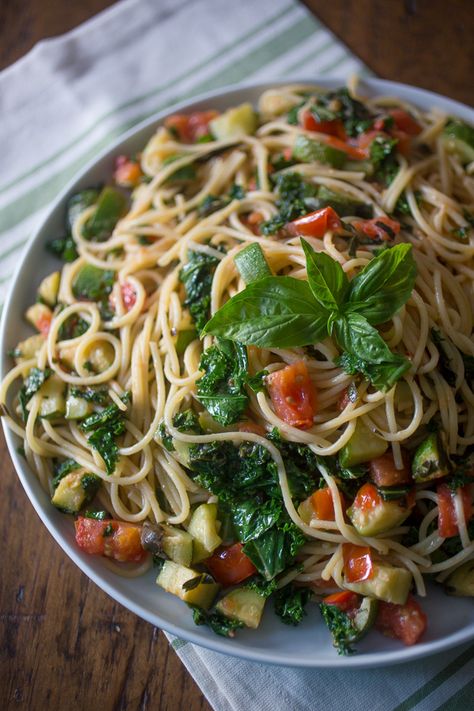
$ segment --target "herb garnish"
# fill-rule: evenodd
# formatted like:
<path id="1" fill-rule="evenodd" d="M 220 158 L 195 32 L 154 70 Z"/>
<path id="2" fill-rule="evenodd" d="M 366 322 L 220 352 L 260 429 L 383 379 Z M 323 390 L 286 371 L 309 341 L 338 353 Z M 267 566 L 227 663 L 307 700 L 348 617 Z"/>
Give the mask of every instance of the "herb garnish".
<path id="1" fill-rule="evenodd" d="M 389 388 L 410 368 L 410 362 L 401 355 L 392 353 L 374 326 L 390 319 L 409 299 L 415 283 L 416 267 L 410 244 L 400 244 L 375 256 L 350 282 L 339 263 L 326 254 L 316 252 L 306 241 L 301 239 L 306 258 L 308 282 L 285 276 L 271 276 L 251 283 L 242 291 L 228 301 L 207 323 L 202 332 L 256 346 L 286 348 L 313 345 L 328 336 L 333 337 L 344 353 L 339 363 L 351 373 L 361 372 L 379 389 Z"/>

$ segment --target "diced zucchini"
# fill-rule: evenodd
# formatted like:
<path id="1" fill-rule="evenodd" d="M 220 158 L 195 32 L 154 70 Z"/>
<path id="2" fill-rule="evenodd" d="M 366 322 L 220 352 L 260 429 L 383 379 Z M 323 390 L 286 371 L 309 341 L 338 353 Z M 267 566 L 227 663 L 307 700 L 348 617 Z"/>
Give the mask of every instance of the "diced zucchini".
<path id="1" fill-rule="evenodd" d="M 158 585 L 168 592 L 177 596 L 186 603 L 208 610 L 212 605 L 220 586 L 212 580 L 210 576 L 199 573 L 197 571 L 171 561 L 166 561 L 156 581 Z M 201 581 L 194 585 L 191 584 L 188 589 L 184 588 L 185 584 L 195 580 L 201 575 Z"/>
<path id="2" fill-rule="evenodd" d="M 101 483 L 101 479 L 93 474 L 87 473 L 82 469 L 73 471 L 62 478 L 56 488 L 51 501 L 54 506 L 65 513 L 76 513 L 95 496 Z"/>
<path id="3" fill-rule="evenodd" d="M 377 496 L 377 501 L 373 500 L 371 506 L 365 505 L 364 508 L 357 506 L 357 497 L 352 506 L 347 511 L 349 518 L 359 534 L 363 536 L 376 536 L 393 528 L 399 525 L 407 518 L 411 511 L 411 509 L 403 505 L 406 499 L 400 499 L 396 501 L 384 501 L 381 496 Z"/>
<path id="4" fill-rule="evenodd" d="M 83 227 L 83 235 L 85 239 L 101 242 L 107 240 L 112 233 L 118 220 L 125 214 L 127 206 L 127 200 L 124 194 L 115 188 L 106 186 L 101 192 L 98 198 L 95 211 Z"/>
<path id="5" fill-rule="evenodd" d="M 351 640 L 351 642 L 355 642 L 361 640 L 370 630 L 373 626 L 377 617 L 378 607 L 378 600 L 370 597 L 364 597 L 360 606 L 352 621 L 353 626 L 356 630 L 356 633 Z"/>
<path id="6" fill-rule="evenodd" d="M 26 310 L 26 320 L 39 331 L 43 332 L 45 325 L 51 322 L 52 316 L 52 312 L 48 305 L 40 303 L 35 303 Z"/>
<path id="7" fill-rule="evenodd" d="M 299 504 L 298 509 L 298 514 L 303 521 L 308 525 L 309 525 L 311 521 L 314 517 L 314 509 L 311 502 L 311 496 Z"/>
<path id="8" fill-rule="evenodd" d="M 35 357 L 45 343 L 45 337 L 41 334 L 36 334 L 19 343 L 14 350 L 14 355 L 16 363 L 18 363 Z"/>
<path id="9" fill-rule="evenodd" d="M 418 446 L 412 461 L 412 472 L 414 480 L 418 483 L 429 481 L 446 476 L 449 472 L 449 464 L 441 438 L 439 433 L 433 432 Z"/>
<path id="10" fill-rule="evenodd" d="M 468 163 L 474 160 L 474 127 L 467 124 L 460 120 L 455 119 L 451 119 L 446 125 L 443 131 L 443 141 L 445 146 L 448 151 L 457 155 L 463 163 Z"/>
<path id="11" fill-rule="evenodd" d="M 88 358 L 94 372 L 98 373 L 102 372 L 111 366 L 113 362 L 115 354 L 113 346 L 109 342 L 105 341 L 92 349 L 89 353 Z"/>
<path id="12" fill-rule="evenodd" d="M 65 383 L 58 377 L 54 375 L 45 380 L 38 392 L 42 397 L 38 415 L 48 419 L 53 419 L 64 416 L 66 407 L 65 400 Z M 30 409 L 30 404 L 29 402 L 26 409 Z"/>
<path id="13" fill-rule="evenodd" d="M 84 264 L 79 270 L 73 281 L 72 289 L 74 296 L 78 299 L 84 299 L 98 301 L 104 298 L 110 293 L 112 286 L 114 273 L 108 270 L 104 270 L 91 264 Z"/>
<path id="14" fill-rule="evenodd" d="M 218 433 L 225 432 L 226 428 L 218 423 L 207 410 L 203 410 L 198 417 L 199 424 L 205 432 Z"/>
<path id="15" fill-rule="evenodd" d="M 355 583 L 344 582 L 344 587 L 352 591 L 365 596 L 373 597 L 386 602 L 398 604 L 405 604 L 409 593 L 412 581 L 412 574 L 407 569 L 396 567 L 386 564 L 374 563 L 373 570 L 373 576 L 366 580 Z"/>
<path id="16" fill-rule="evenodd" d="M 92 404 L 83 398 L 70 394 L 68 394 L 66 401 L 66 413 L 65 415 L 66 419 L 80 419 L 86 416 L 92 412 L 93 408 Z"/>
<path id="17" fill-rule="evenodd" d="M 209 125 L 211 131 L 214 137 L 219 140 L 226 140 L 235 138 L 244 135 L 253 135 L 257 128 L 258 123 L 256 113 L 250 103 L 244 103 L 239 106 L 228 110 L 211 121 Z"/>
<path id="18" fill-rule="evenodd" d="M 60 281 L 60 272 L 56 271 L 44 278 L 40 284 L 38 290 L 38 294 L 42 301 L 51 307 L 55 306 L 59 289 Z"/>
<path id="19" fill-rule="evenodd" d="M 175 449 L 175 456 L 184 467 L 189 467 L 190 463 L 190 456 L 189 452 L 192 444 L 181 440 L 173 439 L 173 445 Z"/>
<path id="20" fill-rule="evenodd" d="M 167 557 L 179 565 L 188 566 L 191 564 L 193 551 L 193 540 L 191 535 L 185 531 L 172 526 L 162 524 L 164 533 L 162 543 L 163 551 Z"/>
<path id="21" fill-rule="evenodd" d="M 186 329 L 178 332 L 177 338 L 175 346 L 176 348 L 176 352 L 180 355 L 182 355 L 190 343 L 191 343 L 198 338 L 198 334 L 196 329 Z"/>
<path id="22" fill-rule="evenodd" d="M 218 534 L 217 529 L 217 504 L 202 504 L 198 506 L 192 515 L 188 528 L 188 532 L 193 538 L 193 563 L 199 562 L 210 556 L 215 549 L 223 542 Z"/>
<path id="23" fill-rule="evenodd" d="M 295 159 L 306 163 L 317 162 L 329 165 L 335 168 L 342 168 L 345 162 L 347 157 L 346 153 L 335 148 L 327 144 L 311 139 L 306 136 L 299 135 L 296 140 L 293 149 L 293 155 Z"/>
<path id="24" fill-rule="evenodd" d="M 265 277 L 273 275 L 261 247 L 258 243 L 252 243 L 237 253 L 237 255 L 233 258 L 237 268 L 245 284 L 249 284 Z"/>
<path id="25" fill-rule="evenodd" d="M 353 216 L 357 216 L 366 219 L 373 217 L 373 209 L 371 205 L 357 200 L 348 195 L 336 192 L 323 185 L 318 188 L 317 198 L 308 200 L 312 209 L 316 210 L 328 207 L 332 207 L 340 217 Z"/>
<path id="26" fill-rule="evenodd" d="M 343 468 L 348 468 L 376 458 L 384 454 L 388 447 L 388 443 L 381 437 L 373 432 L 359 419 L 356 424 L 355 429 L 352 436 L 344 447 L 340 450 L 339 457 L 339 462 Z"/>
<path id="27" fill-rule="evenodd" d="M 265 604 L 265 597 L 253 590 L 246 588 L 237 588 L 226 594 L 216 605 L 216 609 L 228 618 L 237 620 L 241 622 L 246 626 L 250 628 L 256 629 L 260 622 Z"/>
<path id="28" fill-rule="evenodd" d="M 450 595 L 461 596 L 474 597 L 474 561 L 470 560 L 465 563 L 452 572 L 446 580 L 445 583 L 445 587 L 446 593 Z"/>

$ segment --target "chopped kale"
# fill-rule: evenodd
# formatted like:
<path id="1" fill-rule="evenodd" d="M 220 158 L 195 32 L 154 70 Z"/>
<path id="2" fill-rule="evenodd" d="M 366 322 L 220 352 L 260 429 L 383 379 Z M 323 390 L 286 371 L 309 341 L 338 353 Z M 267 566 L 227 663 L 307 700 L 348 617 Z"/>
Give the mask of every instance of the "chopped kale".
<path id="1" fill-rule="evenodd" d="M 53 466 L 53 475 L 52 484 L 54 489 L 58 487 L 59 482 L 67 475 L 81 466 L 74 460 L 69 458 L 59 463 L 55 462 Z"/>
<path id="2" fill-rule="evenodd" d="M 228 202 L 226 199 L 212 195 L 207 195 L 198 206 L 198 215 L 201 217 L 205 217 L 225 207 Z"/>
<path id="3" fill-rule="evenodd" d="M 33 367 L 26 378 L 22 387 L 19 392 L 19 402 L 24 422 L 26 422 L 28 417 L 28 412 L 26 406 L 31 397 L 40 389 L 43 384 L 51 375 L 53 371 L 47 367 L 43 370 L 36 367 Z"/>
<path id="4" fill-rule="evenodd" d="M 47 242 L 46 247 L 49 252 L 65 262 L 72 262 L 78 258 L 78 253 L 73 237 L 69 235 L 62 238 L 57 238 Z"/>
<path id="5" fill-rule="evenodd" d="M 246 587 L 256 592 L 262 596 L 267 598 L 275 592 L 277 584 L 277 582 L 275 578 L 271 580 L 265 580 L 261 575 L 257 574 L 246 581 L 245 586 Z"/>
<path id="6" fill-rule="evenodd" d="M 184 304 L 188 308 L 199 332 L 203 328 L 209 318 L 210 312 L 210 295 L 213 275 L 218 263 L 218 259 L 216 257 L 200 252 L 189 251 L 188 256 L 188 262 L 180 271 L 179 279 L 184 285 L 186 296 Z"/>
<path id="7" fill-rule="evenodd" d="M 89 324 L 86 320 L 81 318 L 78 314 L 73 314 L 65 320 L 61 325 L 58 332 L 59 340 L 69 340 L 80 336 L 88 330 Z"/>
<path id="8" fill-rule="evenodd" d="M 229 193 L 229 197 L 231 200 L 236 199 L 241 200 L 245 198 L 245 192 L 242 186 L 239 185 L 234 183 L 231 187 Z"/>
<path id="9" fill-rule="evenodd" d="M 334 605 L 329 605 L 325 603 L 320 603 L 319 607 L 322 616 L 332 636 L 334 645 L 340 655 L 348 655 L 355 652 L 351 645 L 356 632 L 355 628 L 347 614 Z"/>
<path id="10" fill-rule="evenodd" d="M 106 468 L 107 474 L 113 474 L 119 455 L 119 448 L 115 439 L 125 431 L 124 414 L 114 403 L 100 412 L 95 413 L 85 418 L 81 424 L 81 429 L 85 432 L 92 432 L 88 439 L 88 443 L 97 450 L 104 461 Z"/>
<path id="11" fill-rule="evenodd" d="M 103 521 L 101 520 L 106 520 L 109 518 L 109 514 L 104 510 L 99 510 L 95 511 L 91 510 L 86 510 L 84 514 L 83 513 L 84 517 L 96 520 Z"/>
<path id="12" fill-rule="evenodd" d="M 280 230 L 289 222 L 309 212 L 312 209 L 306 205 L 305 199 L 315 197 L 319 188 L 304 181 L 302 177 L 296 173 L 284 173 L 276 176 L 275 181 L 275 186 L 279 194 L 279 200 L 275 203 L 279 212 L 272 218 L 261 224 L 260 227 L 262 234 L 269 235 L 274 234 Z"/>
<path id="13" fill-rule="evenodd" d="M 202 355 L 199 367 L 205 372 L 197 384 L 197 394 L 199 400 L 217 422 L 226 426 L 239 420 L 248 405 L 249 399 L 244 387 L 247 377 L 247 370 L 248 364 L 246 347 L 232 341 L 219 340 L 216 344 L 207 349 Z"/>
<path id="14" fill-rule="evenodd" d="M 70 392 L 72 396 L 81 398 L 98 405 L 104 405 L 109 401 L 108 388 L 88 386 L 76 386 L 71 388 Z"/>
<path id="15" fill-rule="evenodd" d="M 226 637 L 234 637 L 236 629 L 244 628 L 244 624 L 240 620 L 231 619 L 226 617 L 218 611 L 210 612 L 206 612 L 200 608 L 191 606 L 192 608 L 193 619 L 196 625 L 207 625 L 212 631 L 218 635 Z"/>
<path id="16" fill-rule="evenodd" d="M 311 592 L 309 588 L 297 587 L 292 583 L 276 591 L 274 598 L 274 606 L 275 612 L 281 619 L 284 624 L 296 626 L 302 621 L 303 617 L 307 614 L 305 609 L 306 605 L 311 597 Z"/>

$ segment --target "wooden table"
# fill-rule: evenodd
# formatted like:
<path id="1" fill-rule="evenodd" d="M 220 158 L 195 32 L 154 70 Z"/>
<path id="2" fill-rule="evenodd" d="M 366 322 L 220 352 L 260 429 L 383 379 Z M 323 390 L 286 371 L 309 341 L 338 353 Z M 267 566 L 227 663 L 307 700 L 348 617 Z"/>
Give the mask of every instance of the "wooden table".
<path id="1" fill-rule="evenodd" d="M 2 543 L 0 601 L 0 708 L 51 711 L 62 708 L 111 710 L 158 709 L 165 711 L 207 711 L 210 707 L 167 643 L 162 633 L 113 602 L 78 570 L 55 543 L 32 509 L 17 479 L 1 436 L 0 447 L 3 486 L 0 501 L 0 539 Z M 349 0 L 307 0 L 308 7 L 381 77 L 419 85 L 468 103 L 474 103 L 474 17 L 471 0 Z M 60 0 L 0 0 L 0 69 L 16 60 L 42 38 L 65 32 L 111 4 L 111 0 L 83 0 L 79 3 L 67 3 Z"/>

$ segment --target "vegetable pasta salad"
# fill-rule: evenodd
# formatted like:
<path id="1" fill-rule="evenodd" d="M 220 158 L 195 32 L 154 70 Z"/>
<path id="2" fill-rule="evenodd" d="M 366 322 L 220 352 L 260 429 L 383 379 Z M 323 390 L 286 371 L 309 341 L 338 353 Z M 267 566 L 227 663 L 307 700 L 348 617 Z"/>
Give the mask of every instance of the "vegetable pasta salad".
<path id="1" fill-rule="evenodd" d="M 86 189 L 68 199 L 64 236 L 53 238 L 47 247 L 65 264 L 39 284 L 37 301 L 25 314 L 36 332 L 11 351 L 14 362 L 2 385 L 3 417 L 24 442 L 23 453 L 57 508 L 74 521 L 77 545 L 86 553 L 108 557 L 118 574 L 137 577 L 155 565 L 158 585 L 190 605 L 195 622 L 230 637 L 241 627 L 258 628 L 265 606 L 271 606 L 284 624 L 299 625 L 309 604 L 317 604 L 339 653 L 348 654 L 372 627 L 409 645 L 418 642 L 428 624 L 422 605 L 427 575 L 443 584 L 448 594 L 474 595 L 474 531 L 472 519 L 474 468 L 473 317 L 474 127 L 435 111 L 425 113 L 392 97 L 357 97 L 357 86 L 327 92 L 310 86 L 289 86 L 265 92 L 257 104 L 168 117 L 138 156 L 119 156 L 110 184 Z"/>

